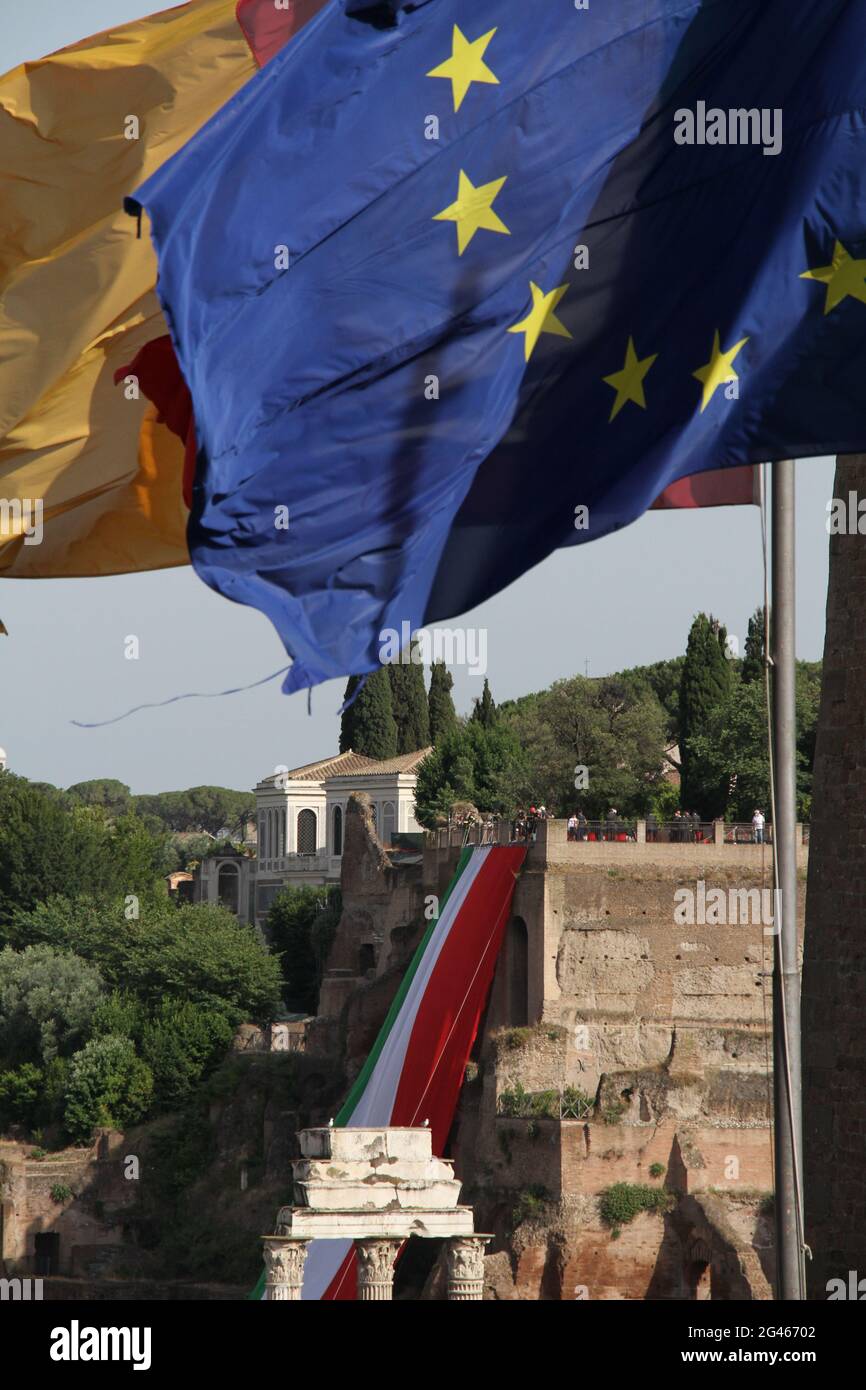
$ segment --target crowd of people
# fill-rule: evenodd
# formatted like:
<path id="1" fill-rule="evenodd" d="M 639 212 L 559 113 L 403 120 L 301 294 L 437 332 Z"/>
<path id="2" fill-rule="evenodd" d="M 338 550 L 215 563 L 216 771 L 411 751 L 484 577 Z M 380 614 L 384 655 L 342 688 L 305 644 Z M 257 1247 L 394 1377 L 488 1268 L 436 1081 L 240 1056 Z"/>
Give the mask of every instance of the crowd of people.
<path id="1" fill-rule="evenodd" d="M 554 812 L 549 810 L 543 805 L 537 807 L 533 805 L 527 810 L 520 808 L 516 811 L 512 826 L 512 840 L 535 841 L 538 822 L 542 820 L 554 819 Z"/>

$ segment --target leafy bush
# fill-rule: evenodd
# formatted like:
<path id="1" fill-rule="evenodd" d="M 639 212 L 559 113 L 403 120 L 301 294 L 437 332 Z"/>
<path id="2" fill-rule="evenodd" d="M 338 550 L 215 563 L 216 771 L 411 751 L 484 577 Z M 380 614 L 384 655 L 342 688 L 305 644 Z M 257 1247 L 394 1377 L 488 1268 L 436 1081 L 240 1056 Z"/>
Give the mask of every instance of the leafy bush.
<path id="1" fill-rule="evenodd" d="M 57 1204 L 62 1204 L 70 1200 L 74 1194 L 72 1190 L 68 1185 L 59 1183 L 54 1183 L 50 1190 L 51 1200 Z"/>
<path id="2" fill-rule="evenodd" d="M 78 1142 L 87 1142 L 98 1125 L 121 1129 L 143 1118 L 151 1104 L 153 1093 L 153 1078 L 149 1068 L 137 1055 L 130 1039 L 109 1035 L 93 1039 L 72 1058 L 65 1098 L 64 1121 L 70 1136 Z"/>
<path id="3" fill-rule="evenodd" d="M 554 1118 L 559 1116 L 559 1093 L 555 1090 L 532 1093 L 526 1091 L 519 1081 L 513 1086 L 500 1093 L 498 1104 L 498 1114 L 512 1118 L 529 1117 L 539 1117 Z"/>
<path id="4" fill-rule="evenodd" d="M 519 1193 L 517 1201 L 512 1211 L 513 1227 L 517 1227 L 525 1220 L 537 1219 L 543 1215 L 549 1202 L 549 1192 L 543 1185 L 534 1184 Z"/>
<path id="5" fill-rule="evenodd" d="M 659 1178 L 663 1176 L 666 1170 L 664 1164 L 656 1162 L 650 1165 L 649 1170 L 649 1175 L 653 1178 Z"/>
<path id="6" fill-rule="evenodd" d="M 147 1011 L 141 1001 L 127 991 L 113 990 L 111 994 L 103 997 L 96 1007 L 91 1023 L 91 1035 L 96 1036 L 114 1035 L 131 1039 L 136 1043 L 140 1042 L 147 1020 Z"/>
<path id="7" fill-rule="evenodd" d="M 192 1093 L 200 1079 L 215 1062 L 219 1061 L 230 1045 L 233 1033 L 232 1024 L 221 1014 L 212 1012 L 189 1002 L 166 1001 L 153 1019 L 144 1026 L 141 1043 L 141 1052 L 153 1075 L 155 1107 L 163 1110 L 176 1108 Z"/>
<path id="8" fill-rule="evenodd" d="M 564 1088 L 561 1099 L 561 1114 L 563 1118 L 570 1118 L 579 1119 L 586 1118 L 593 1108 L 593 1098 L 579 1088 L 571 1085 Z"/>
<path id="9" fill-rule="evenodd" d="M 138 919 L 126 920 L 122 898 L 110 902 L 82 897 L 73 900 L 57 897 L 15 917 L 9 928 L 20 945 L 38 941 L 73 949 L 81 956 L 96 963 L 108 985 L 126 991 L 157 1007 L 166 998 L 185 1000 L 222 1012 L 236 1023 L 248 1018 L 269 1021 L 280 1004 L 280 970 L 278 962 L 262 943 L 251 925 L 239 923 L 235 916 L 219 906 L 185 904 L 177 908 L 166 896 L 153 897 L 140 900 Z"/>
<path id="10" fill-rule="evenodd" d="M 674 1199 L 664 1190 L 637 1184 L 617 1183 L 605 1190 L 600 1196 L 600 1212 L 603 1222 L 613 1229 L 629 1223 L 642 1212 L 663 1211 L 668 1210 Z"/>
<path id="11" fill-rule="evenodd" d="M 8 947 L 0 951 L 0 1054 L 10 1060 L 48 1061 L 62 1051 L 70 1049 L 87 1031 L 103 990 L 102 977 L 97 967 L 66 950 L 58 949 L 46 944 L 37 944 L 18 952 Z"/>
<path id="12" fill-rule="evenodd" d="M 304 886 L 283 889 L 275 897 L 269 911 L 265 926 L 265 932 L 276 953 L 281 956 L 285 996 L 290 1007 L 312 1013 L 316 1010 L 321 979 L 342 909 L 340 891 L 323 887 Z"/>
<path id="13" fill-rule="evenodd" d="M 24 1063 L 16 1069 L 0 1072 L 0 1129 L 4 1129 L 11 1124 L 18 1124 L 31 1128 L 36 1117 L 44 1088 L 44 1071 L 33 1063 Z"/>

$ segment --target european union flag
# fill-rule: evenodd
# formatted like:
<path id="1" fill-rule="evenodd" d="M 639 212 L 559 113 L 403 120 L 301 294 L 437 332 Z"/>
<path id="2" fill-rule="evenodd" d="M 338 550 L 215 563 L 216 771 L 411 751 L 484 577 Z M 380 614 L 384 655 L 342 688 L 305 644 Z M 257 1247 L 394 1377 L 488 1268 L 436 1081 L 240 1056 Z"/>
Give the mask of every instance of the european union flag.
<path id="1" fill-rule="evenodd" d="M 331 0 L 296 38 L 135 195 L 150 215 L 160 262 L 160 292 L 193 399 L 200 449 L 189 545 L 198 574 L 223 594 L 267 612 L 295 660 L 285 690 L 378 666 L 381 633 L 453 617 L 498 590 L 559 546 L 602 536 L 635 520 L 668 484 L 690 473 L 771 458 L 866 450 L 866 0 Z"/>

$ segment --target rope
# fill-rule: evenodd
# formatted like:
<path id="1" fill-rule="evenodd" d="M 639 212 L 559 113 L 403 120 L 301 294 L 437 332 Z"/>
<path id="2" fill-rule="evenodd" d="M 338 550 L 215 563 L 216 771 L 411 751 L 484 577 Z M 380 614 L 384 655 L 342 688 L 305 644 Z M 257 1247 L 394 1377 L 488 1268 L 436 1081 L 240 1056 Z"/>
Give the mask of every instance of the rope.
<path id="1" fill-rule="evenodd" d="M 70 721 L 75 727 L 90 729 L 104 727 L 117 723 L 144 709 L 161 708 L 183 700 L 191 699 L 220 698 L 254 689 L 271 681 L 288 671 L 290 667 L 286 666 L 273 673 L 250 684 L 217 692 L 193 692 L 176 695 L 161 701 L 148 702 L 135 706 L 121 714 L 105 720 L 96 722 Z M 308 713 L 309 709 L 309 690 L 308 692 Z"/>

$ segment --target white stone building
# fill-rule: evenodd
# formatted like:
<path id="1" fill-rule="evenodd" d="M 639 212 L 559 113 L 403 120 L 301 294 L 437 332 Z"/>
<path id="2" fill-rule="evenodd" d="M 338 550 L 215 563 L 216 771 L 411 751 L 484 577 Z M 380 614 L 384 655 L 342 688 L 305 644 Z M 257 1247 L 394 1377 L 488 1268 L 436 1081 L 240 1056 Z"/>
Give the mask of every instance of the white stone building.
<path id="1" fill-rule="evenodd" d="M 370 799 L 379 837 L 386 848 L 399 834 L 418 834 L 422 829 L 415 819 L 415 792 L 418 769 L 430 748 L 381 762 L 350 751 L 292 769 L 281 768 L 255 786 L 257 810 L 257 858 L 253 860 L 236 853 L 212 857 L 201 864 L 201 901 L 225 903 L 245 919 L 262 922 L 276 893 L 285 886 L 339 884 L 346 809 L 351 794 L 364 791 Z"/>

